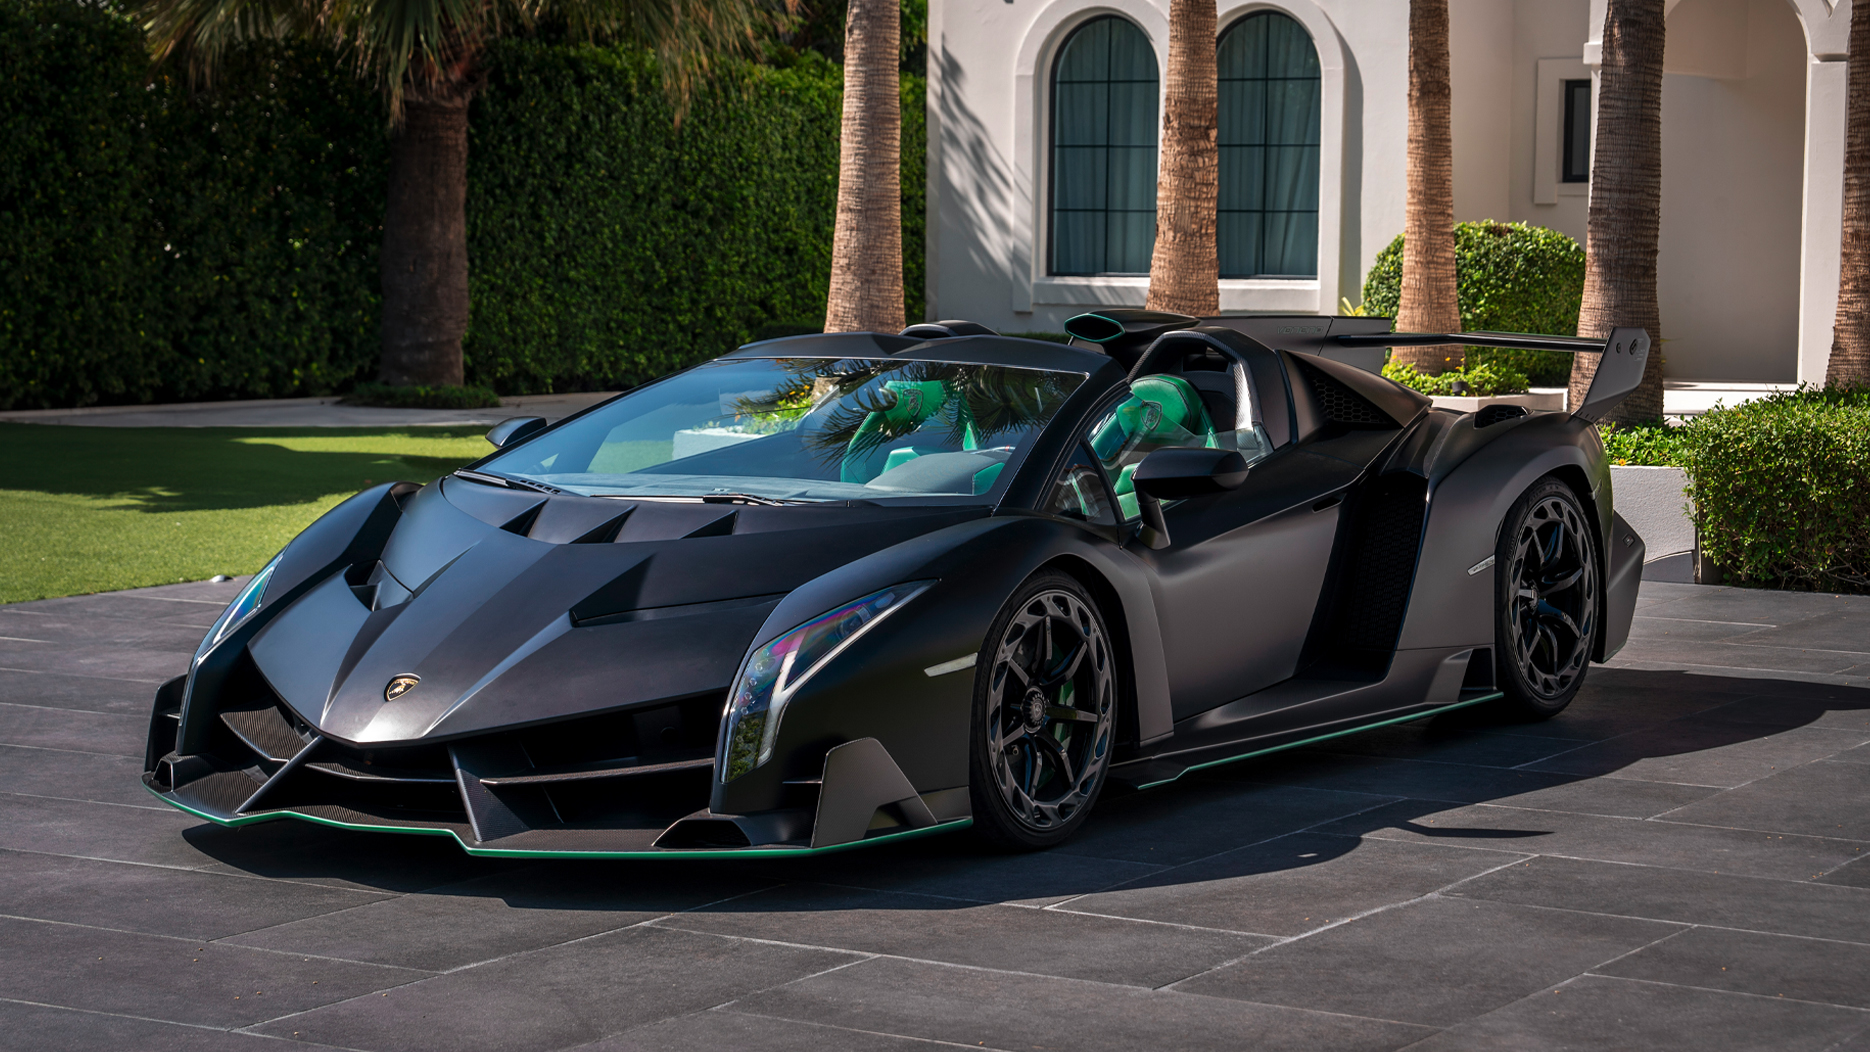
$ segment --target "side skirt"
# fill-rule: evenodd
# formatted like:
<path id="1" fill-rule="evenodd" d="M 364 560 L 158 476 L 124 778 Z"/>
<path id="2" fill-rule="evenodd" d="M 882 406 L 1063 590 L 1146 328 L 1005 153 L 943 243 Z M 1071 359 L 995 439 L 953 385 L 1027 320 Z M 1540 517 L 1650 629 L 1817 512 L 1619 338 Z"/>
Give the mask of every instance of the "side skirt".
<path id="1" fill-rule="evenodd" d="M 1455 703 L 1414 706 L 1399 716 L 1389 716 L 1325 732 L 1300 732 L 1290 740 L 1273 744 L 1242 743 L 1235 749 L 1245 749 L 1213 759 L 1194 759 L 1205 753 L 1216 753 L 1222 749 L 1202 749 L 1191 755 L 1191 762 L 1155 757 L 1112 767 L 1110 777 L 1135 789 L 1153 789 L 1159 785 L 1167 785 L 1187 773 L 1264 756 L 1345 736 L 1418 719 L 1423 719 L 1505 697 L 1495 689 L 1464 689 Z"/>

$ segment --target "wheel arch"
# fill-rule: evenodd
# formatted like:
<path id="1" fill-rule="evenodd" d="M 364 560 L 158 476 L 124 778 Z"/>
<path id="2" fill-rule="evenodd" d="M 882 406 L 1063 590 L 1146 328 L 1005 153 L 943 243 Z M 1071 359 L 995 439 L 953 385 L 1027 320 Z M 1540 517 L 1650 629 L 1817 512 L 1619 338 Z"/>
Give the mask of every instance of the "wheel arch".
<path id="1" fill-rule="evenodd" d="M 1120 744 L 1135 745 L 1141 740 L 1137 702 L 1138 692 L 1130 622 L 1118 591 L 1098 568 L 1075 553 L 1064 553 L 1053 557 L 1034 571 L 1057 570 L 1075 579 L 1085 588 L 1103 615 L 1118 658 L 1118 740 Z"/>

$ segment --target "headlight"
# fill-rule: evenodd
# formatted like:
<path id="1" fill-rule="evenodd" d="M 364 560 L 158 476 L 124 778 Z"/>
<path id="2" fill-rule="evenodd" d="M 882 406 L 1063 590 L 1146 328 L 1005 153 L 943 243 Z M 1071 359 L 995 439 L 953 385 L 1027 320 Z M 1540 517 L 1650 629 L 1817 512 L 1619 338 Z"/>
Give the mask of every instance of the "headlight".
<path id="1" fill-rule="evenodd" d="M 236 629 L 255 612 L 262 601 L 271 576 L 283 556 L 283 552 L 267 563 L 249 582 L 223 612 L 207 633 L 195 654 L 192 664 L 197 664 L 223 639 Z"/>
<path id="2" fill-rule="evenodd" d="M 814 674 L 869 629 L 932 585 L 933 580 L 901 584 L 872 594 L 798 626 L 749 654 L 735 679 L 724 715 L 727 725 L 723 782 L 729 781 L 770 760 L 779 724 L 788 701 Z"/>

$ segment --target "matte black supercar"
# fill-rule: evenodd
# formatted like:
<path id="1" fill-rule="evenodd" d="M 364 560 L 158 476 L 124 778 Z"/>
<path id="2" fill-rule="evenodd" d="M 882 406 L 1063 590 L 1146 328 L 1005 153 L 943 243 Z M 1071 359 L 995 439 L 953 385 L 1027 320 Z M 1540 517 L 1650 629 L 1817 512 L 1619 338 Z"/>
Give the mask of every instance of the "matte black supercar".
<path id="1" fill-rule="evenodd" d="M 1112 309 L 1072 319 L 1073 346 L 999 336 L 969 322 L 915 325 L 901 334 L 819 334 L 753 344 L 560 421 L 508 420 L 489 434 L 495 453 L 426 487 L 402 482 L 363 491 L 319 519 L 256 575 L 206 637 L 189 670 L 156 693 L 144 783 L 166 802 L 223 825 L 292 817 L 349 828 L 451 835 L 472 853 L 504 855 L 794 854 L 967 825 L 1009 847 L 1053 845 L 1084 822 L 1107 781 L 1154 786 L 1196 768 L 1484 701 L 1545 717 L 1567 705 L 1589 668 L 1624 645 L 1636 598 L 1644 545 L 1612 509 L 1610 474 L 1593 423 L 1639 382 L 1650 340 L 1637 329 L 1595 341 L 1501 334 L 1393 334 L 1386 319 L 1287 317 L 1209 319 Z M 1375 373 L 1387 345 L 1448 343 L 1566 350 L 1598 358 L 1588 398 L 1568 415 L 1493 404 L 1473 414 L 1448 411 Z"/>

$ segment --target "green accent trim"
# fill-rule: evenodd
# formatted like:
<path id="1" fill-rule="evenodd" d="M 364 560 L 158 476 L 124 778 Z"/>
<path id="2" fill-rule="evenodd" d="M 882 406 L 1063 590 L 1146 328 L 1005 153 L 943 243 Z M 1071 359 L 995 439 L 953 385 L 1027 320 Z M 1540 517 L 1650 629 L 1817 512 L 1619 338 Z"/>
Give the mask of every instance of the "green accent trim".
<path id="1" fill-rule="evenodd" d="M 1486 695 L 1417 713 L 1401 716 L 1284 744 L 1251 751 L 1230 757 L 1187 766 L 1174 777 L 1140 785 L 1137 789 L 1147 789 L 1172 783 L 1187 773 L 1362 732 L 1398 723 L 1411 721 L 1499 699 L 1504 696 L 1502 692 L 1496 691 Z"/>
<path id="2" fill-rule="evenodd" d="M 735 857 L 773 858 L 814 856 L 967 828 L 973 823 L 971 817 L 939 823 L 934 826 L 880 835 L 849 843 L 819 848 L 728 848 L 693 850 L 674 849 L 642 851 L 565 851 L 488 848 L 468 845 L 454 830 L 349 823 L 287 810 L 222 818 L 187 805 L 154 789 L 145 783 L 144 787 L 160 800 L 179 810 L 224 827 L 236 827 L 284 818 L 291 818 L 320 825 L 352 831 L 445 836 L 451 837 L 470 855 L 485 857 L 520 858 L 683 859 Z"/>

